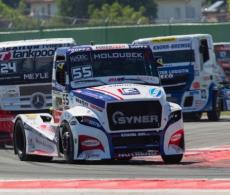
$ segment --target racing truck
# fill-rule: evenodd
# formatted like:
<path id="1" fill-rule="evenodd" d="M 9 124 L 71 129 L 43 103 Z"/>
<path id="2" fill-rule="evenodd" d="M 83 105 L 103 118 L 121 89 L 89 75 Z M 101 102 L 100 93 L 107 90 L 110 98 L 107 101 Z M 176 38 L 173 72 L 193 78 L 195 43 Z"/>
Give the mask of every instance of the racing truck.
<path id="1" fill-rule="evenodd" d="M 69 163 L 81 160 L 127 160 L 137 156 L 147 156 L 160 155 L 165 163 L 179 163 L 182 159 L 184 151 L 184 131 L 182 114 L 180 105 L 166 101 L 166 95 L 164 90 L 161 86 L 157 68 L 158 64 L 148 46 L 136 46 L 129 44 L 108 44 L 104 45 L 85 45 L 61 48 L 57 49 L 54 57 L 54 61 L 52 81 L 52 113 L 42 113 L 20 114 L 15 118 L 13 139 L 14 143 L 14 151 L 22 161 L 34 160 L 45 161 L 51 160 L 54 157 L 62 157 Z"/>
<path id="2" fill-rule="evenodd" d="M 217 62 L 220 67 L 222 67 L 223 72 L 223 80 L 229 83 L 230 83 L 230 42 L 216 42 L 218 43 L 214 43 L 214 48 Z"/>
<path id="3" fill-rule="evenodd" d="M 0 145 L 4 147 L 5 143 L 11 144 L 13 131 L 13 120 L 16 115 L 20 113 L 37 112 L 43 112 L 48 109 L 52 105 L 51 96 L 51 83 L 54 52 L 59 47 L 74 45 L 74 40 L 71 38 L 51 38 L 49 39 L 43 39 L 25 40 L 1 42 L 0 45 Z"/>
<path id="4" fill-rule="evenodd" d="M 219 65 L 221 78 L 222 82 L 222 90 L 221 90 L 224 101 L 223 106 L 224 110 L 230 110 L 230 42 L 216 42 L 218 43 L 214 43 L 214 48 L 216 56 L 217 64 Z"/>
<path id="5" fill-rule="evenodd" d="M 186 35 L 177 35 L 156 37 L 142 38 L 134 41 L 133 44 L 138 44 L 150 46 L 154 54 L 161 62 L 164 66 L 159 67 L 159 75 L 160 75 L 162 84 L 166 92 L 168 100 L 181 105 L 185 119 L 196 121 L 201 119 L 202 113 L 207 113 L 207 116 L 210 121 L 218 121 L 220 117 L 221 112 L 230 109 L 226 107 L 227 99 L 223 97 L 222 79 L 220 67 L 217 65 L 214 50 L 212 36 L 208 34 L 190 34 Z"/>

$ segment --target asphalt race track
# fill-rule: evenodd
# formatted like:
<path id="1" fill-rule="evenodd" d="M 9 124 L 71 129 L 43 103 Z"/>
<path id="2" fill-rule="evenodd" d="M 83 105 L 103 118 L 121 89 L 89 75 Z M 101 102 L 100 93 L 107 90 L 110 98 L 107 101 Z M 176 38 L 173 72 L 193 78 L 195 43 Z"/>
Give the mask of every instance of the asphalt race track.
<path id="1" fill-rule="evenodd" d="M 197 179 L 201 178 L 210 179 L 230 179 L 230 117 L 223 117 L 219 122 L 208 122 L 205 118 L 200 122 L 185 122 L 186 142 L 186 147 L 187 151 L 185 156 L 181 163 L 177 165 L 164 165 L 159 157 L 150 157 L 133 159 L 127 162 L 116 161 L 90 162 L 82 162 L 78 164 L 67 164 L 61 159 L 56 159 L 50 163 L 32 162 L 22 162 L 14 155 L 11 147 L 0 150 L 0 180 L 51 179 L 113 179 L 123 178 L 130 179 L 138 178 L 147 179 L 152 178 L 161 179 L 159 178 L 190 179 Z"/>

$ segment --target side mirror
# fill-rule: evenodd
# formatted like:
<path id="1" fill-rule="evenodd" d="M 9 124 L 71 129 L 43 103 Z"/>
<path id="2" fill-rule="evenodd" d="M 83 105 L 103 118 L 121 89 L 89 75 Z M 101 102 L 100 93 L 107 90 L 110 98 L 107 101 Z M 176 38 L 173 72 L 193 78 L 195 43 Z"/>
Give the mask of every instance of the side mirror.
<path id="1" fill-rule="evenodd" d="M 65 77 L 64 62 L 59 62 L 56 66 L 56 80 L 60 85 L 65 86 L 65 82 L 66 78 Z"/>

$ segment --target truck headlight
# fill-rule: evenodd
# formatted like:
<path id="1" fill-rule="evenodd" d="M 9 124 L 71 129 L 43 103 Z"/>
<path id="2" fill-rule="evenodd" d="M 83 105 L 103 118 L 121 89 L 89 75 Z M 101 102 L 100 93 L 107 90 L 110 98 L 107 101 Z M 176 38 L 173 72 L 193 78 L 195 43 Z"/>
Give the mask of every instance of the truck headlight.
<path id="1" fill-rule="evenodd" d="M 96 119 L 92 117 L 86 116 L 77 116 L 76 118 L 80 124 L 93 127 L 99 129 L 103 129 L 103 128 L 99 121 Z"/>
<path id="2" fill-rule="evenodd" d="M 175 111 L 171 113 L 170 113 L 169 117 L 169 121 L 173 123 L 176 122 L 182 118 L 182 114 L 181 110 L 177 110 L 179 111 Z"/>

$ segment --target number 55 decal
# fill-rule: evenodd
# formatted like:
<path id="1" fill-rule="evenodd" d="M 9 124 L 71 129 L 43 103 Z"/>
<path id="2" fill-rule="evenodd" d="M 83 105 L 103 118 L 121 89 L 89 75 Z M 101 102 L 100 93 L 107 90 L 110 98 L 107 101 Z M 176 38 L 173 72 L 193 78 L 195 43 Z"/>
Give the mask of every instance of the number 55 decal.
<path id="1" fill-rule="evenodd" d="M 76 67 L 72 68 L 72 76 L 73 80 L 76 80 L 84 78 L 88 78 L 93 76 L 92 69 L 92 67 L 90 66 L 84 66 L 80 67 Z"/>

